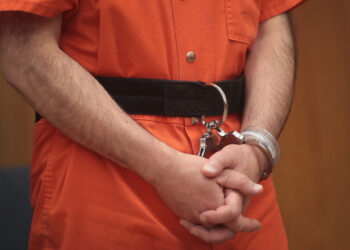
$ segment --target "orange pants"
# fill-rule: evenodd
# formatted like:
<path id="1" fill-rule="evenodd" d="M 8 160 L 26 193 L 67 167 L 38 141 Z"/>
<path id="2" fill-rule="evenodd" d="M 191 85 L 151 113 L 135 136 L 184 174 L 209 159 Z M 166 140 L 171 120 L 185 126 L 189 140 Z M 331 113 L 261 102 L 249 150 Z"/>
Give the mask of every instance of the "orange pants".
<path id="1" fill-rule="evenodd" d="M 274 188 L 271 179 L 262 182 L 264 189 L 264 193 L 252 199 L 249 207 L 245 215 L 258 219 L 262 224 L 260 231 L 252 233 L 239 233 L 233 240 L 220 244 L 208 244 L 191 234 L 179 224 L 179 218 L 161 201 L 153 187 L 133 172 L 115 164 L 69 139 L 42 118 L 36 125 L 34 133 L 34 151 L 31 169 L 31 201 L 34 208 L 34 213 L 30 238 L 29 249 L 67 249 L 71 250 L 80 249 L 185 249 L 247 249 L 282 250 L 288 248 L 285 232 L 276 200 Z M 149 116 L 142 115 L 131 116 L 142 126 L 156 137 L 179 151 L 192 154 L 198 152 L 200 135 L 205 131 L 201 124 L 193 125 L 190 118 Z M 238 116 L 230 115 L 223 127 L 225 131 L 239 129 L 240 123 Z"/>

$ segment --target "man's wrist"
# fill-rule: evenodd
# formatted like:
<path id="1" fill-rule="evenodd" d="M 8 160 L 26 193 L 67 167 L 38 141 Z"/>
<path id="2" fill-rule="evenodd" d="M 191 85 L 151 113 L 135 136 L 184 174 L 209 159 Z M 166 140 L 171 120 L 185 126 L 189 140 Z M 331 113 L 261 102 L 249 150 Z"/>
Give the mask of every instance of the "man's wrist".
<path id="1" fill-rule="evenodd" d="M 274 137 L 266 130 L 260 127 L 255 127 L 251 126 L 243 130 L 243 132 L 239 133 L 236 131 L 233 132 L 233 136 L 237 139 L 236 140 L 235 144 L 241 144 L 250 145 L 260 150 L 268 161 L 268 163 L 262 172 L 261 179 L 267 179 L 271 173 L 273 169 L 275 164 L 279 161 L 280 157 L 280 149 L 278 143 Z"/>
<path id="2" fill-rule="evenodd" d="M 238 166 L 234 169 L 236 170 L 243 173 L 249 177 L 252 180 L 257 183 L 261 180 L 261 177 L 268 164 L 269 164 L 268 160 L 262 151 L 258 148 L 252 145 L 245 144 L 241 145 L 247 152 L 247 157 L 253 158 L 253 162 L 250 162 L 249 166 L 243 166 L 245 167 Z"/>
<path id="3" fill-rule="evenodd" d="M 267 179 L 273 170 L 275 165 L 280 159 L 280 150 L 278 142 L 275 138 L 270 132 L 263 128 L 259 127 L 250 126 L 243 131 L 240 135 L 243 144 L 249 144 L 254 146 L 261 150 L 261 151 L 269 161 L 269 163 L 266 167 L 262 174 L 262 179 Z"/>
<path id="4" fill-rule="evenodd" d="M 164 179 L 164 174 L 170 170 L 171 166 L 176 160 L 180 152 L 179 152 L 165 144 L 159 141 L 157 141 L 155 146 L 146 159 L 141 160 L 133 170 L 154 187 L 158 185 L 158 183 Z"/>

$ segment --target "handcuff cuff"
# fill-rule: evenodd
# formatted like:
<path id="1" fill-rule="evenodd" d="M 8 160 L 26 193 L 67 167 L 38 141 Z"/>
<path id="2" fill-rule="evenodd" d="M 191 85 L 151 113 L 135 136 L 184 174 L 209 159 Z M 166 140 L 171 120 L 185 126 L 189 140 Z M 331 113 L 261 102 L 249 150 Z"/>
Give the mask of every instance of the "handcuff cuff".
<path id="1" fill-rule="evenodd" d="M 226 96 L 222 89 L 217 85 L 213 83 L 206 83 L 206 85 L 213 87 L 220 93 L 223 103 L 223 112 L 222 116 L 221 121 L 214 120 L 206 123 L 204 114 L 201 118 L 202 125 L 206 126 L 208 132 L 202 136 L 201 141 L 201 147 L 200 151 L 201 153 L 203 142 L 202 140 L 204 135 L 211 134 L 211 130 L 215 129 L 217 134 L 221 137 L 219 148 L 220 149 L 227 145 L 232 144 L 241 145 L 245 144 L 254 146 L 261 150 L 264 155 L 268 158 L 269 162 L 268 166 L 264 170 L 260 180 L 267 179 L 272 172 L 275 166 L 280 159 L 280 148 L 278 142 L 270 132 L 263 128 L 255 126 L 249 126 L 240 133 L 236 131 L 226 133 L 221 127 L 226 120 L 228 112 L 228 105 Z"/>

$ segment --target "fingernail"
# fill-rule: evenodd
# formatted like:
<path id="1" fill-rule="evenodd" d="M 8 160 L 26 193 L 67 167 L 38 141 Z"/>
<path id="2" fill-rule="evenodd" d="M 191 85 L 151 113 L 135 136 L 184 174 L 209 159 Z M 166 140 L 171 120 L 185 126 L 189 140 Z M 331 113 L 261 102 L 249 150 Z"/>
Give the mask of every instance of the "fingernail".
<path id="1" fill-rule="evenodd" d="M 263 186 L 259 184 L 254 184 L 254 191 L 258 192 L 262 190 L 263 188 Z"/>
<path id="2" fill-rule="evenodd" d="M 203 168 L 204 170 L 211 173 L 215 173 L 215 169 L 210 165 L 209 164 L 205 164 Z"/>

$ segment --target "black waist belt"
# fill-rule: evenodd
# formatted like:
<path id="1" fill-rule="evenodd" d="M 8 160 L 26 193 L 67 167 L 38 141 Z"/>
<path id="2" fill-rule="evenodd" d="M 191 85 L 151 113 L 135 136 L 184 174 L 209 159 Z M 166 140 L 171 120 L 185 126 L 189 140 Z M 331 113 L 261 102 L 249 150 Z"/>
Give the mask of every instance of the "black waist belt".
<path id="1" fill-rule="evenodd" d="M 103 77 L 95 77 L 111 96 L 126 113 L 133 114 L 140 114 L 170 116 L 181 116 L 186 117 L 206 115 L 207 116 L 217 116 L 223 114 L 223 104 L 222 99 L 218 91 L 213 87 L 206 85 L 202 82 L 153 79 L 129 78 Z M 229 114 L 238 113 L 242 112 L 244 101 L 244 76 L 233 80 L 215 82 L 225 93 L 227 98 L 229 110 Z M 41 117 L 38 113 L 36 118 L 37 122 Z"/>

